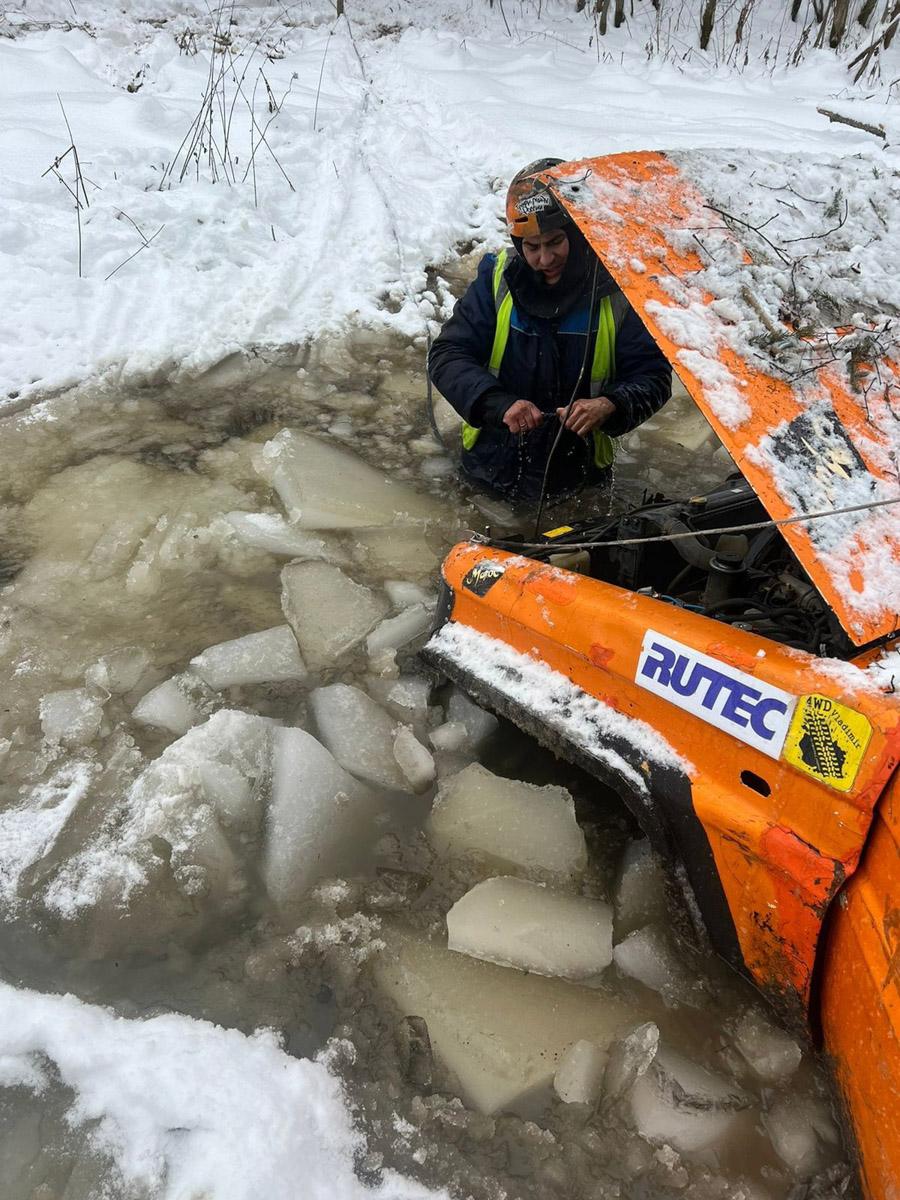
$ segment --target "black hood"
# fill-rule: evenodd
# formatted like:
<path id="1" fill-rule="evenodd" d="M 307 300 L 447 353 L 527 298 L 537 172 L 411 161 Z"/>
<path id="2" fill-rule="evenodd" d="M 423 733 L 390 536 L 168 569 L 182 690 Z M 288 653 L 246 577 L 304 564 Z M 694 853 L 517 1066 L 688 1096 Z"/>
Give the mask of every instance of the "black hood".
<path id="1" fill-rule="evenodd" d="M 584 295 L 590 295 L 595 264 L 599 265 L 597 281 L 596 299 L 616 291 L 616 285 L 610 274 L 599 260 L 581 232 L 573 222 L 564 227 L 569 243 L 569 254 L 562 275 L 555 285 L 547 285 L 541 272 L 532 270 L 521 254 L 521 238 L 512 238 L 517 254 L 505 273 L 516 306 L 536 317 L 556 320 L 566 315 Z"/>

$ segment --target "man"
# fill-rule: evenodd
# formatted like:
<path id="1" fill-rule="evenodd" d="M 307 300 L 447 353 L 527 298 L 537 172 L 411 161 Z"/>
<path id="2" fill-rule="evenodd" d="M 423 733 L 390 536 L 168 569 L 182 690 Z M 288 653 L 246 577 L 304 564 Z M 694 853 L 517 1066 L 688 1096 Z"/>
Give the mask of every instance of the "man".
<path id="1" fill-rule="evenodd" d="M 514 249 L 482 258 L 476 277 L 430 350 L 428 367 L 432 382 L 463 418 L 462 473 L 477 485 L 507 499 L 534 500 L 545 494 L 558 497 L 606 479 L 615 453 L 612 439 L 630 431 L 654 414 L 671 395 L 671 367 L 586 240 L 539 174 L 560 163 L 561 159 L 541 159 L 517 173 L 507 194 L 507 219 Z"/>

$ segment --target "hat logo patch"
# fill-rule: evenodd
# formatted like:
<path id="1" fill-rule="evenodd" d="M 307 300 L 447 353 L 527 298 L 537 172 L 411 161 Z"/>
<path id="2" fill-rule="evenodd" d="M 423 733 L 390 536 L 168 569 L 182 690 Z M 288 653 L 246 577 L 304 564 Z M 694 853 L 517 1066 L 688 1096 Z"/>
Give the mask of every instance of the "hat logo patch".
<path id="1" fill-rule="evenodd" d="M 543 190 L 537 193 L 522 199 L 515 204 L 516 211 L 524 216 L 547 211 L 553 207 L 553 198 L 548 190 Z"/>

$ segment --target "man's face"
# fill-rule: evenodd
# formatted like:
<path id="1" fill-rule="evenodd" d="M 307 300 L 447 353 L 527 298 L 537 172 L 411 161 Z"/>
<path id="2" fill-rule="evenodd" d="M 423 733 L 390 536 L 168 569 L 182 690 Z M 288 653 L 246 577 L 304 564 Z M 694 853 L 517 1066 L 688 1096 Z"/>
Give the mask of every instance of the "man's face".
<path id="1" fill-rule="evenodd" d="M 550 286 L 559 282 L 569 254 L 569 243 L 565 230 L 559 229 L 537 236 L 523 239 L 522 244 L 523 256 L 531 269 L 542 273 L 545 282 Z"/>

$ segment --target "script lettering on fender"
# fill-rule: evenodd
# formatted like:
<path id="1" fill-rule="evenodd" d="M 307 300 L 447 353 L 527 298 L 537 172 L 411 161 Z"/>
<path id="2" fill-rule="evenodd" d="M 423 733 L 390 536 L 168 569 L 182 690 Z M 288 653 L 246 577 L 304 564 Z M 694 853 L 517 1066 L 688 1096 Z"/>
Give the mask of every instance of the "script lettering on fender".
<path id="1" fill-rule="evenodd" d="M 671 703 L 777 759 L 781 753 L 796 702 L 796 697 L 652 630 L 648 630 L 644 637 L 635 682 Z"/>
<path id="2" fill-rule="evenodd" d="M 470 568 L 462 582 L 462 587 L 480 597 L 484 597 L 490 589 L 504 573 L 504 568 L 502 564 L 489 561 L 481 561 Z"/>

